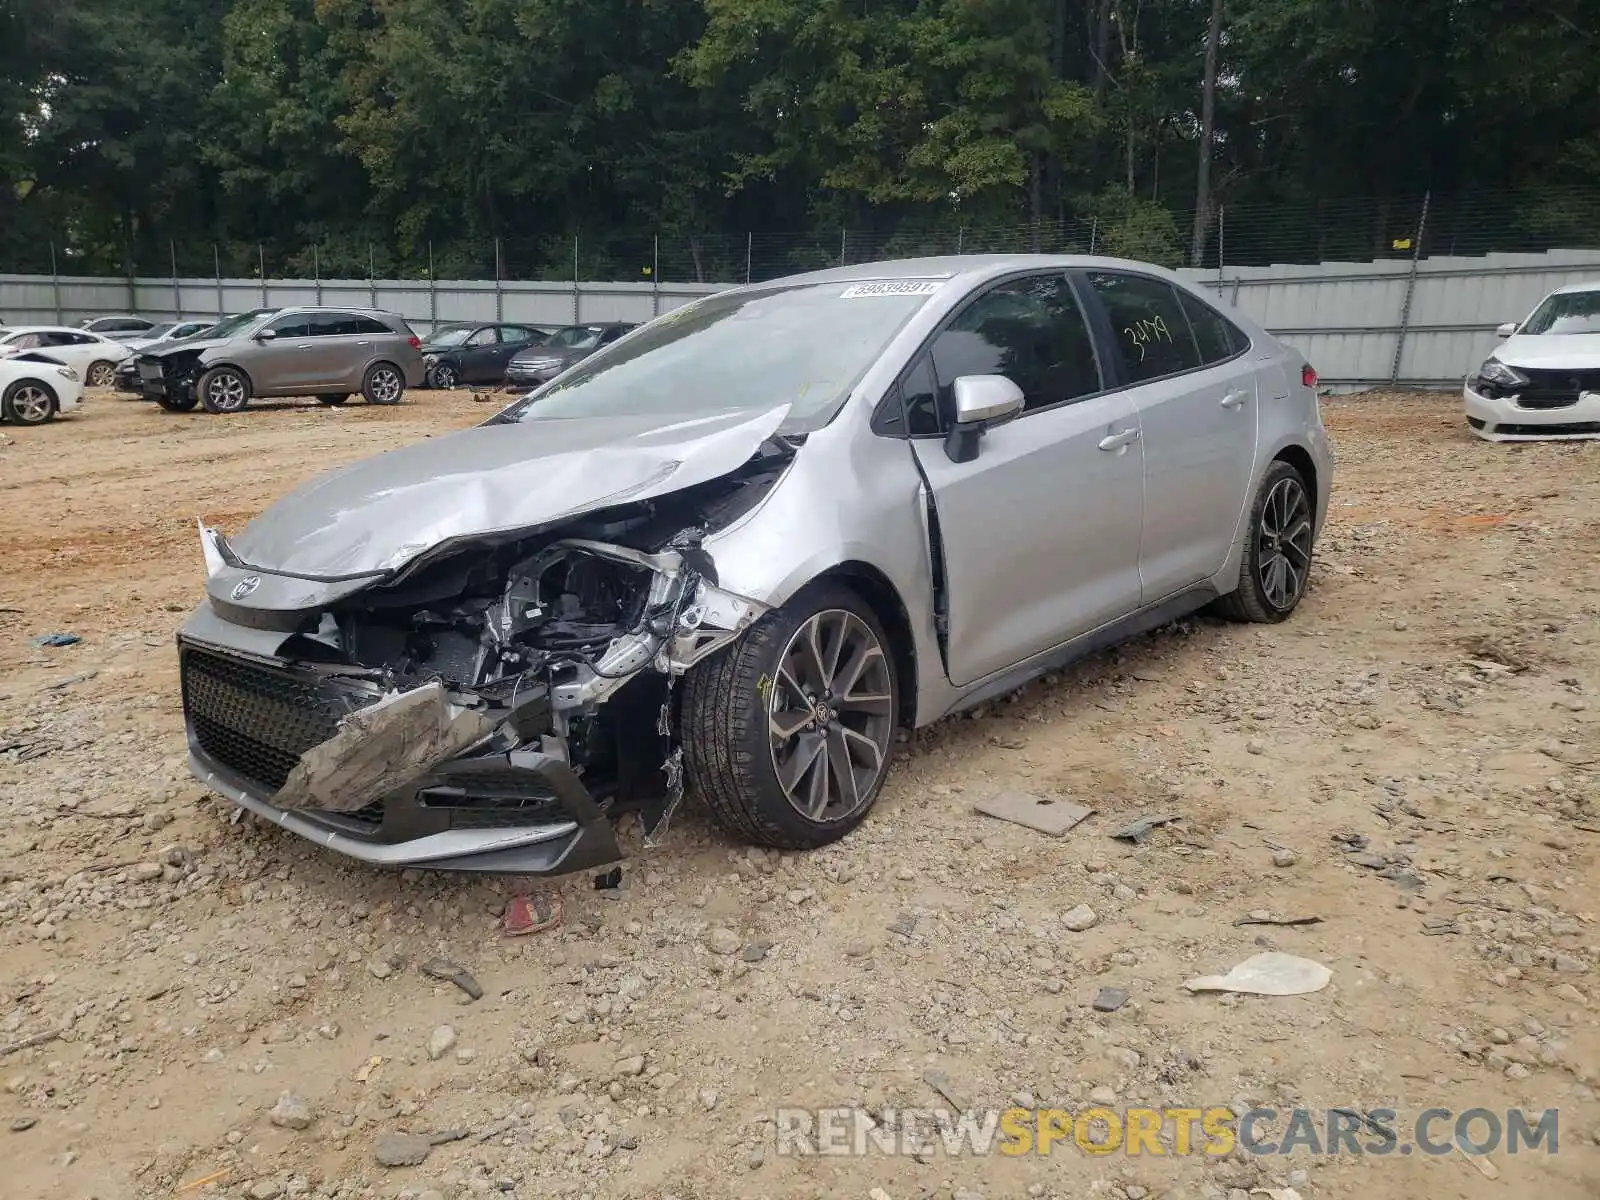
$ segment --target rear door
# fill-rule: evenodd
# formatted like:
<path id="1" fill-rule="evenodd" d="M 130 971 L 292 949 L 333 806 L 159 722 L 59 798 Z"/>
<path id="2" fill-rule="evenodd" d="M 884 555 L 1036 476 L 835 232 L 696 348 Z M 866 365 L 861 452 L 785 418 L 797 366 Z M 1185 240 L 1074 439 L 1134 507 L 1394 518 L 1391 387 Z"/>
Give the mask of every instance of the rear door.
<path id="1" fill-rule="evenodd" d="M 1258 406 L 1254 363 L 1248 353 L 1248 339 L 1210 306 L 1164 279 L 1129 271 L 1087 271 L 1082 278 L 1104 314 L 1120 372 L 1137 409 L 1144 447 L 1144 521 L 1140 553 L 1143 603 L 1150 604 L 1214 576 L 1225 564 L 1240 522 L 1254 464 Z"/>
<path id="2" fill-rule="evenodd" d="M 949 675 L 957 685 L 975 682 L 1137 609 L 1140 599 L 1138 564 L 1143 496 L 1142 454 L 1134 405 L 1126 392 L 1107 391 L 1088 326 L 1065 273 L 1052 271 L 1006 280 L 979 293 L 956 313 L 902 379 L 903 412 L 917 460 L 933 496 L 947 582 L 946 640 Z M 962 375 L 1004 374 L 1022 389 L 1027 404 L 1022 415 L 983 434 L 974 460 L 953 463 L 942 439 L 953 411 L 953 382 Z"/>
<path id="3" fill-rule="evenodd" d="M 510 325 L 499 326 L 500 342 L 493 375 L 484 382 L 500 383 L 504 380 L 506 367 L 512 357 L 517 353 L 541 340 L 540 335 L 530 327 Z"/>

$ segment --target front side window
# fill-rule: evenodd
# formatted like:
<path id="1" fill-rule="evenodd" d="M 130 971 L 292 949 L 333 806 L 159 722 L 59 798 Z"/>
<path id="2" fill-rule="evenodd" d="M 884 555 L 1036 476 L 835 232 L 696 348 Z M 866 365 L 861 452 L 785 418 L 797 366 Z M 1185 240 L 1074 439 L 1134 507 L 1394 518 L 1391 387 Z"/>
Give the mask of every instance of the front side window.
<path id="1" fill-rule="evenodd" d="M 720 294 L 672 311 L 579 365 L 550 386 L 507 410 L 499 419 L 526 421 L 566 418 L 658 414 L 663 418 L 791 406 L 784 430 L 798 434 L 826 425 L 899 329 L 944 285 L 935 281 L 897 280 L 880 283 L 815 283 Z M 575 347 L 570 327 L 551 339 L 552 348 Z M 605 327 L 594 326 L 587 331 L 597 341 Z"/>
<path id="2" fill-rule="evenodd" d="M 268 324 L 262 332 L 269 330 L 275 333 L 278 338 L 294 338 L 310 336 L 309 325 L 309 317 L 305 314 L 292 314 L 280 318 Z"/>
<path id="3" fill-rule="evenodd" d="M 481 348 L 496 344 L 496 331 L 492 328 L 485 328 L 477 331 L 467 340 L 466 345 L 470 348 Z"/>
<path id="4" fill-rule="evenodd" d="M 1195 369 L 1201 365 L 1199 352 L 1174 288 L 1165 281 L 1144 276 L 1098 271 L 1088 273 L 1088 279 L 1110 319 L 1114 337 L 1126 367 L 1129 382 L 1139 383 Z"/>
<path id="5" fill-rule="evenodd" d="M 953 412 L 953 384 L 959 376 L 994 374 L 1009 377 L 1024 392 L 1026 413 L 1099 392 L 1102 386 L 1090 332 L 1066 278 L 1058 273 L 1011 280 L 992 288 L 965 307 L 933 342 L 931 354 L 938 387 L 940 411 L 948 418 Z"/>
<path id="6" fill-rule="evenodd" d="M 1600 334 L 1600 290 L 1552 294 L 1538 307 L 1518 333 L 1532 335 Z"/>

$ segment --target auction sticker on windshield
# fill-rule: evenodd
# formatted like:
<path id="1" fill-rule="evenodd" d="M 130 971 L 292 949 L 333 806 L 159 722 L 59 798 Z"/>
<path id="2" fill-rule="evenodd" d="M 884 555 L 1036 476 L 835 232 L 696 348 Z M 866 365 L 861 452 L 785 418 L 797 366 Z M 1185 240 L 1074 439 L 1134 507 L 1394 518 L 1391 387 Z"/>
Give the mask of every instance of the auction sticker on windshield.
<path id="1" fill-rule="evenodd" d="M 920 280 L 891 280 L 851 285 L 840 294 L 840 298 L 863 298 L 889 296 L 928 295 L 935 293 L 944 285 L 940 281 Z"/>

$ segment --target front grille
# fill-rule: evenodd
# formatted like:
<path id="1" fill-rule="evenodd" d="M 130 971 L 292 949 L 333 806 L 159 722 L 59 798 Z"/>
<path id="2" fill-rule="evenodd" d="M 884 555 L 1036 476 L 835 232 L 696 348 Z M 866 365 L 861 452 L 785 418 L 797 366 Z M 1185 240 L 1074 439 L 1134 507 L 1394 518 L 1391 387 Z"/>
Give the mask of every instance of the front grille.
<path id="1" fill-rule="evenodd" d="M 154 381 L 162 379 L 163 375 L 163 368 L 160 360 L 153 358 L 139 358 L 137 366 L 140 379 Z"/>
<path id="2" fill-rule="evenodd" d="M 348 706 L 305 679 L 280 670 L 186 646 L 180 657 L 184 711 L 201 749 L 213 759 L 271 795 L 281 788 L 302 753 L 333 736 Z"/>
<path id="3" fill-rule="evenodd" d="M 1566 407 L 1576 403 L 1583 392 L 1600 392 L 1600 371 L 1531 369 L 1519 367 L 1516 370 L 1528 379 L 1528 384 L 1514 393 L 1515 403 L 1524 408 L 1544 410 Z"/>

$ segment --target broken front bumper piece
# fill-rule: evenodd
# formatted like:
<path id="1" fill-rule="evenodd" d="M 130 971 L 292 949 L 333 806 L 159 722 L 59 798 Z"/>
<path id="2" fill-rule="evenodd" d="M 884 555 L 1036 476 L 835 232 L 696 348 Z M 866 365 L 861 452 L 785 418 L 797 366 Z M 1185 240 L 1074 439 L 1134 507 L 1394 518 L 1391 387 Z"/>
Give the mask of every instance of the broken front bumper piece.
<path id="1" fill-rule="evenodd" d="M 185 643 L 180 652 L 192 771 L 202 782 L 243 807 L 329 849 L 372 864 L 531 874 L 558 874 L 600 867 L 623 857 L 609 821 L 566 763 L 534 750 L 494 748 L 493 719 L 486 711 L 457 703 L 439 682 L 378 698 L 345 679 L 216 653 L 209 648 Z"/>
<path id="2" fill-rule="evenodd" d="M 542 875 L 590 870 L 623 858 L 612 824 L 565 757 L 569 718 L 602 706 L 626 680 L 647 669 L 676 676 L 741 633 L 767 609 L 699 580 L 684 580 L 678 555 L 641 564 L 662 568 L 653 591 L 669 593 L 692 581 L 694 591 L 673 597 L 674 620 L 617 638 L 594 665 L 547 689 L 535 684 L 505 706 L 436 681 L 400 691 L 382 689 L 378 673 L 284 661 L 280 635 L 243 630 L 203 608 L 180 638 L 180 664 L 192 770 L 203 783 L 239 805 L 329 849 L 375 864 Z M 583 548 L 637 562 L 635 552 L 589 544 Z"/>

